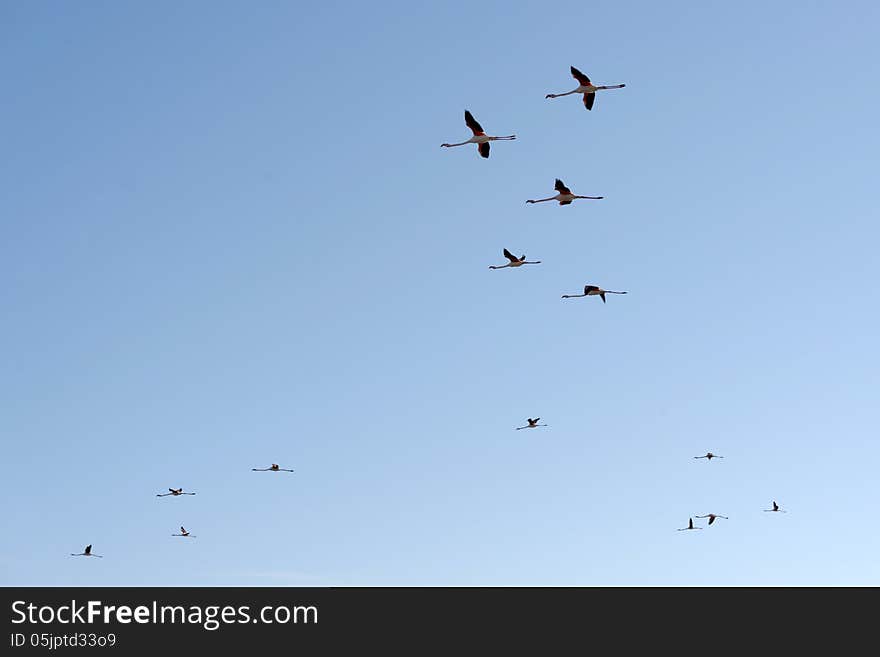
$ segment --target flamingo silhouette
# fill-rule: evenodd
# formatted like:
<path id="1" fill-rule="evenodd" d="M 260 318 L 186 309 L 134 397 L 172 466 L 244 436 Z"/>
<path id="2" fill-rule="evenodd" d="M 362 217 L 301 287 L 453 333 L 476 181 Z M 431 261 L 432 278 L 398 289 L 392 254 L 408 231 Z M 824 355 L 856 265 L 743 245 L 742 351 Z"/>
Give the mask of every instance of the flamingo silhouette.
<path id="1" fill-rule="evenodd" d="M 603 90 L 624 88 L 626 84 L 609 85 L 599 86 L 593 85 L 589 77 L 584 74 L 573 66 L 570 69 L 572 75 L 580 85 L 575 89 L 568 92 L 555 94 L 551 93 L 546 95 L 545 98 L 555 98 L 578 93 L 582 93 L 584 106 L 587 110 L 591 110 L 593 106 L 595 98 L 595 91 L 599 90 Z"/>
<path id="2" fill-rule="evenodd" d="M 533 428 L 543 426 L 549 426 L 545 424 L 538 424 L 539 418 L 527 418 L 527 425 L 515 428 L 517 430 Z"/>
<path id="3" fill-rule="evenodd" d="M 195 495 L 197 493 L 191 492 L 183 492 L 183 488 L 178 488 L 176 489 L 172 488 L 168 488 L 169 492 L 162 494 L 157 494 L 158 497 L 167 496 L 191 495 Z"/>
<path id="4" fill-rule="evenodd" d="M 588 196 L 576 195 L 564 184 L 562 180 L 557 178 L 554 187 L 558 194 L 547 198 L 533 200 L 532 198 L 525 202 L 531 204 L 550 201 L 558 201 L 559 205 L 569 205 L 576 199 L 602 200 L 605 197 L 599 196 Z"/>
<path id="5" fill-rule="evenodd" d="M 678 531 L 693 530 L 696 529 L 701 531 L 702 527 L 695 527 L 693 523 L 693 519 L 689 517 L 689 523 L 688 527 L 684 528 L 680 528 L 676 530 Z"/>
<path id="6" fill-rule="evenodd" d="M 604 304 L 606 300 L 605 294 L 627 294 L 627 291 L 617 291 L 605 290 L 593 285 L 586 285 L 584 288 L 584 293 L 575 295 L 562 295 L 562 299 L 595 296 L 600 296 Z"/>
<path id="7" fill-rule="evenodd" d="M 503 248 L 503 254 L 509 261 L 507 264 L 499 266 L 490 265 L 489 268 L 493 270 L 510 267 L 519 267 L 528 264 L 541 264 L 541 261 L 526 261 L 526 256 L 524 255 L 517 257 L 510 252 L 507 248 Z"/>
<path id="8" fill-rule="evenodd" d="M 444 143 L 440 145 L 443 147 L 454 147 L 473 143 L 478 145 L 479 154 L 484 158 L 488 158 L 490 153 L 490 141 L 505 140 L 512 140 L 516 139 L 516 135 L 504 136 L 490 136 L 486 135 L 481 126 L 469 111 L 465 109 L 465 123 L 470 128 L 473 133 L 472 137 L 464 142 L 456 143 Z"/>
<path id="9" fill-rule="evenodd" d="M 91 551 L 93 546 L 90 544 L 85 547 L 83 552 L 78 554 L 74 553 L 71 553 L 71 556 L 77 556 L 94 557 L 103 558 L 102 555 L 93 554 Z"/>
<path id="10" fill-rule="evenodd" d="M 260 469 L 256 468 L 252 468 L 252 471 L 269 471 L 276 472 L 280 471 L 293 472 L 293 469 L 288 469 L 280 468 L 278 464 L 273 463 L 269 468 L 264 468 Z"/>

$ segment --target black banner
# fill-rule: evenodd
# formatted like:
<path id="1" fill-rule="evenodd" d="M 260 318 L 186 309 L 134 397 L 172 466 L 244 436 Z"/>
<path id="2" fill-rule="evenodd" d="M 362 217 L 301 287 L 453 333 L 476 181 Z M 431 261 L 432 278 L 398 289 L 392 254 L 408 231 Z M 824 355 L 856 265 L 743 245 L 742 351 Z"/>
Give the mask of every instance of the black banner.
<path id="1" fill-rule="evenodd" d="M 252 651 L 257 648 L 306 648 L 411 646 L 413 655 L 438 646 L 463 649 L 456 654 L 470 654 L 476 641 L 483 646 L 517 648 L 523 641 L 588 643 L 594 647 L 617 648 L 611 652 L 688 643 L 724 637 L 726 642 L 754 638 L 773 643 L 776 632 L 790 645 L 793 627 L 800 633 L 871 627 L 858 619 L 874 617 L 873 605 L 862 607 L 858 589 L 664 588 L 144 588 L 3 588 L 6 655 L 35 651 L 92 651 L 111 654 L 137 654 L 147 650 L 212 649 Z"/>

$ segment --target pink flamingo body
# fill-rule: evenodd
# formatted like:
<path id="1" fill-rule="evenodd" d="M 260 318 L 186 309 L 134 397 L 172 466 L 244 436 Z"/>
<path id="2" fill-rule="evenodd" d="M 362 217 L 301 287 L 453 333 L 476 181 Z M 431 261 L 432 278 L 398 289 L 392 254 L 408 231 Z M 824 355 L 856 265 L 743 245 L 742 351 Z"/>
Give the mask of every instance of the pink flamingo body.
<path id="1" fill-rule="evenodd" d="M 504 136 L 490 136 L 485 134 L 481 125 L 477 122 L 469 111 L 465 109 L 465 123 L 470 128 L 473 133 L 472 137 L 464 142 L 456 143 L 443 143 L 440 147 L 454 147 L 469 144 L 477 144 L 479 153 L 483 158 L 488 158 L 490 153 L 490 147 L 489 142 L 500 140 L 512 140 L 516 139 L 516 135 Z"/>
<path id="2" fill-rule="evenodd" d="M 599 296 L 605 304 L 606 301 L 605 294 L 626 294 L 629 292 L 623 291 L 617 291 L 605 290 L 593 285 L 586 285 L 584 288 L 584 293 L 575 295 L 562 295 L 562 299 L 593 296 Z"/>
<path id="3" fill-rule="evenodd" d="M 517 257 L 511 253 L 508 249 L 504 248 L 503 250 L 503 254 L 509 261 L 507 264 L 499 266 L 494 266 L 490 265 L 489 268 L 494 270 L 511 267 L 518 267 L 529 264 L 541 264 L 541 261 L 526 261 L 526 256 L 524 255 Z"/>
<path id="4" fill-rule="evenodd" d="M 568 92 L 556 94 L 547 94 L 544 98 L 555 98 L 579 93 L 583 94 L 583 102 L 586 109 L 591 110 L 595 100 L 595 92 L 599 90 L 603 90 L 625 88 L 625 84 L 599 86 L 593 85 L 589 77 L 584 74 L 571 65 L 570 70 L 572 75 L 580 85 L 575 89 Z"/>
<path id="5" fill-rule="evenodd" d="M 570 205 L 574 199 L 583 199 L 600 200 L 605 197 L 599 196 L 586 196 L 576 195 L 564 184 L 562 180 L 557 178 L 555 181 L 555 188 L 558 193 L 556 195 L 546 198 L 534 200 L 530 199 L 525 202 L 531 204 L 550 201 L 558 201 L 559 205 Z"/>
<path id="6" fill-rule="evenodd" d="M 169 492 L 162 494 L 157 494 L 158 497 L 167 496 L 193 495 L 197 493 L 191 492 L 183 492 L 182 488 L 175 489 L 173 488 L 168 488 Z"/>

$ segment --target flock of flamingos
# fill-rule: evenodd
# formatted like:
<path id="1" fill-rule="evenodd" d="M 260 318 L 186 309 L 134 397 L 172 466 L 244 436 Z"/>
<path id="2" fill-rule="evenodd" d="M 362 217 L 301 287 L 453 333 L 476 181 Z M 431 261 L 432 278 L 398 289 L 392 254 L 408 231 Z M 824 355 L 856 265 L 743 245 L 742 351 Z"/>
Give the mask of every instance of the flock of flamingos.
<path id="1" fill-rule="evenodd" d="M 625 88 L 625 84 L 609 85 L 594 85 L 588 77 L 572 65 L 570 72 L 579 85 L 574 90 L 556 94 L 547 94 L 545 98 L 555 98 L 575 94 L 582 94 L 582 102 L 587 110 L 593 110 L 596 91 Z M 490 154 L 490 142 L 502 140 L 515 140 L 517 135 L 497 136 L 487 135 L 471 113 L 465 110 L 465 122 L 474 134 L 471 138 L 459 143 L 442 143 L 441 147 L 453 147 L 476 143 L 480 156 L 487 159 Z M 531 204 L 552 201 L 557 201 L 559 205 L 569 205 L 577 199 L 602 200 L 602 196 L 575 195 L 558 177 L 555 182 L 556 195 L 540 199 L 530 199 L 525 202 Z M 624 291 L 606 290 L 596 285 L 588 284 L 584 286 L 582 294 L 562 294 L 563 299 L 594 296 L 599 296 L 605 304 L 607 294 L 628 294 Z M 517 256 L 504 247 L 503 255 L 508 260 L 508 264 L 488 266 L 492 270 L 541 264 L 541 261 L 527 261 L 525 255 Z M 539 424 L 540 418 L 528 418 L 526 426 L 516 427 L 516 430 L 529 429 L 548 426 L 544 424 Z M 694 516 L 698 518 L 708 518 L 708 525 L 712 525 L 717 518 L 729 519 L 721 514 L 710 514 Z M 677 530 L 681 531 L 703 529 L 694 525 L 693 517 L 689 519 L 688 526 Z M 724 458 L 709 452 L 705 455 L 692 457 L 698 459 Z M 771 508 L 763 510 L 769 512 L 784 512 L 774 500 Z"/>
<path id="2" fill-rule="evenodd" d="M 476 144 L 480 156 L 487 159 L 490 154 L 490 141 L 516 140 L 516 135 L 500 136 L 488 136 L 469 111 L 465 109 L 465 123 L 474 135 L 465 141 L 457 143 L 442 143 L 441 147 L 455 147 L 470 144 Z M 592 110 L 596 91 L 625 88 L 625 84 L 609 85 L 594 85 L 588 77 L 572 65 L 569 70 L 578 84 L 574 90 L 557 94 L 547 94 L 545 98 L 555 98 L 575 94 L 582 94 L 582 102 L 587 110 Z M 557 201 L 559 205 L 569 205 L 577 199 L 602 200 L 603 196 L 584 196 L 574 194 L 558 177 L 555 181 L 556 195 L 541 199 L 530 199 L 525 202 L 531 204 L 552 201 Z M 582 294 L 570 294 L 562 295 L 563 299 L 594 296 L 599 296 L 605 304 L 607 294 L 627 294 L 626 291 L 607 290 L 595 285 L 586 284 Z M 517 257 L 505 247 L 502 253 L 509 263 L 502 265 L 489 265 L 490 269 L 516 268 L 524 265 L 541 264 L 541 261 L 527 261 L 525 255 Z M 157 497 L 195 495 L 195 492 L 184 492 L 183 488 L 169 488 L 167 493 L 157 494 Z M 253 472 L 294 472 L 273 463 L 267 468 L 252 468 Z M 539 424 L 540 418 L 528 418 L 526 426 L 516 427 L 516 430 L 529 429 L 549 426 L 545 424 Z M 710 513 L 694 516 L 698 518 L 708 518 L 708 525 L 712 525 L 717 518 L 729 519 L 721 514 Z M 103 557 L 92 552 L 92 544 L 85 546 L 83 553 L 71 553 L 71 556 Z M 676 531 L 699 530 L 704 528 L 695 525 L 692 516 L 686 526 Z M 181 525 L 179 533 L 170 534 L 175 537 L 196 538 Z M 705 455 L 692 457 L 696 459 L 724 458 L 708 451 Z M 771 509 L 764 509 L 765 512 L 784 512 L 774 499 Z"/>

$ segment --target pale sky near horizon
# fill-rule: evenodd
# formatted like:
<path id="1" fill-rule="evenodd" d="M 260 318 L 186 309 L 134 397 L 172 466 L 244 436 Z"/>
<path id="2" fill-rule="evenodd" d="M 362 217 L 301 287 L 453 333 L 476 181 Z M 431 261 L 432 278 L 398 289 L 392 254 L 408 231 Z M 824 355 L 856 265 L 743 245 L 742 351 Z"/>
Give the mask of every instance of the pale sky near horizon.
<path id="1" fill-rule="evenodd" d="M 880 533 L 872 517 L 877 505 L 880 234 L 876 213 L 879 8 L 873 3 L 505 2 L 432 3 L 49 2 L 0 3 L 0 145 L 0 363 L 4 525 L 0 585 L 880 585 Z M 547 101 L 544 94 L 573 90 L 572 64 L 601 84 L 626 83 L 625 89 L 600 92 L 590 113 L 576 95 Z M 487 161 L 473 147 L 439 148 L 469 138 L 463 110 L 470 109 L 489 134 L 517 134 L 517 141 L 495 143 Z M 551 196 L 557 176 L 578 193 L 605 200 L 527 205 L 525 199 Z M 505 247 L 543 264 L 491 272 Z M 589 283 L 629 294 L 561 300 Z M 694 515 L 729 515 L 701 531 L 677 532 Z M 197 492 L 193 497 L 155 497 L 172 485 Z M 251 473 L 275 461 L 295 473 Z M 73 558 L 89 542 L 103 559 Z M 536 415 L 548 428 L 514 430 Z M 709 451 L 726 456 L 710 462 L 691 458 Z M 182 524 L 198 538 L 172 538 Z M 763 513 L 775 499 L 788 514 Z"/>

